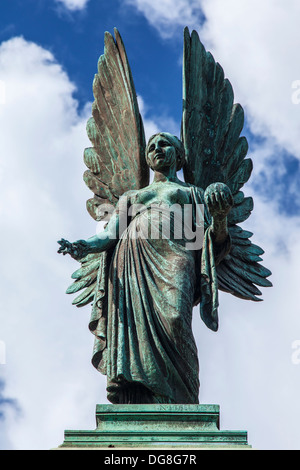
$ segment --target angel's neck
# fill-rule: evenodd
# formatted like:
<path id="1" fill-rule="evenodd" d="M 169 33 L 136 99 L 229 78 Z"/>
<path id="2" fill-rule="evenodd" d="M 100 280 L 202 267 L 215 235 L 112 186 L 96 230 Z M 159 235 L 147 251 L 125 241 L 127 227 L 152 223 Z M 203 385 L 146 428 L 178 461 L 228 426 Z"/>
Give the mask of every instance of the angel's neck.
<path id="1" fill-rule="evenodd" d="M 177 182 L 178 180 L 177 175 L 176 177 L 176 172 L 165 172 L 167 173 L 155 171 L 154 173 L 154 177 L 153 182 Z"/>

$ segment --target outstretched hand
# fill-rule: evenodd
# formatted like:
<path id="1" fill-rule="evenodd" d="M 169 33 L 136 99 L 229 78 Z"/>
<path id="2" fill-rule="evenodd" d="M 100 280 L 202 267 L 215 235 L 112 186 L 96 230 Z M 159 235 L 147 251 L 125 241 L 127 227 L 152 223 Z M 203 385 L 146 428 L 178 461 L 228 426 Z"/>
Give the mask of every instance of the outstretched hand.
<path id="1" fill-rule="evenodd" d="M 209 185 L 206 190 L 204 195 L 205 201 L 208 207 L 210 213 L 212 217 L 225 218 L 229 212 L 232 207 L 234 202 L 232 194 L 229 188 L 226 184 L 222 183 L 214 183 Z"/>
<path id="2" fill-rule="evenodd" d="M 84 240 L 80 240 L 72 243 L 62 238 L 62 239 L 58 241 L 60 248 L 58 249 L 58 253 L 62 253 L 64 255 L 68 254 L 73 258 L 77 260 L 78 260 L 85 257 L 89 252 L 88 243 Z"/>

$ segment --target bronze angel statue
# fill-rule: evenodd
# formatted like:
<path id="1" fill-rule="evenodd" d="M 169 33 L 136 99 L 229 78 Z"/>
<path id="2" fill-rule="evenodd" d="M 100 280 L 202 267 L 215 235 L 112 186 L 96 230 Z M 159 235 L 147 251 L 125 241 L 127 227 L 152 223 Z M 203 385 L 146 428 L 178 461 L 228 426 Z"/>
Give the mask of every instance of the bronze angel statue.
<path id="1" fill-rule="evenodd" d="M 250 241 L 251 233 L 242 229 L 239 225 L 248 218 L 253 208 L 253 200 L 240 191 L 252 172 L 252 160 L 247 158 L 248 146 L 246 138 L 240 136 L 244 123 L 243 107 L 234 103 L 232 86 L 224 76 L 223 69 L 205 49 L 196 33 L 185 28 L 183 66 L 183 109 L 180 139 L 166 132 L 158 133 L 145 142 L 144 130 L 128 59 L 119 33 L 115 28 L 115 37 L 105 32 L 105 52 L 100 58 L 93 84 L 94 100 L 91 117 L 87 124 L 87 134 L 93 146 L 84 150 L 84 161 L 88 169 L 84 172 L 84 180 L 94 195 L 87 202 L 87 211 L 96 221 L 107 216 L 100 208 L 108 204 L 114 206 L 104 230 L 89 239 L 72 243 L 61 238 L 59 252 L 70 255 L 81 263 L 81 267 L 71 276 L 75 280 L 66 293 L 83 292 L 72 302 L 79 307 L 92 303 L 89 329 L 95 336 L 92 364 L 107 377 L 107 399 L 113 403 L 175 403 L 194 404 L 199 402 L 199 368 L 197 350 L 192 330 L 192 309 L 198 305 L 202 321 L 213 331 L 218 330 L 218 289 L 242 298 L 257 301 L 261 293 L 257 286 L 271 286 L 270 271 L 261 265 L 263 250 Z M 203 240 L 197 248 L 183 236 L 175 237 L 176 219 L 169 236 L 149 236 L 149 222 L 156 225 L 159 235 L 164 217 L 172 218 L 165 209 L 175 204 L 181 208 L 191 207 L 190 232 L 194 235 L 197 224 L 203 228 Z M 184 180 L 178 178 L 177 172 L 182 169 Z M 150 183 L 149 168 L 153 171 L 153 179 Z M 133 205 L 141 210 L 130 211 Z"/>

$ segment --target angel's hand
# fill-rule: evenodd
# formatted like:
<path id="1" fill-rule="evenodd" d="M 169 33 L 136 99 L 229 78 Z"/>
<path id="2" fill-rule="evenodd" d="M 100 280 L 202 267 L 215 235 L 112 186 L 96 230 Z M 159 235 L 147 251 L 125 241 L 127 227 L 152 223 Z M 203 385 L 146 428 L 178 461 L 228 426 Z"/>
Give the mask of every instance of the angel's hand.
<path id="1" fill-rule="evenodd" d="M 226 184 L 222 183 L 214 183 L 209 185 L 206 190 L 204 195 L 205 201 L 208 207 L 210 213 L 213 218 L 225 218 L 228 214 L 233 205 L 233 197 L 231 192 L 229 188 Z"/>
<path id="2" fill-rule="evenodd" d="M 58 253 L 62 253 L 63 255 L 70 254 L 71 257 L 77 260 L 78 260 L 85 257 L 90 252 L 89 245 L 85 240 L 79 240 L 75 242 L 72 243 L 67 240 L 63 239 L 62 239 L 57 242 L 60 246 Z"/>

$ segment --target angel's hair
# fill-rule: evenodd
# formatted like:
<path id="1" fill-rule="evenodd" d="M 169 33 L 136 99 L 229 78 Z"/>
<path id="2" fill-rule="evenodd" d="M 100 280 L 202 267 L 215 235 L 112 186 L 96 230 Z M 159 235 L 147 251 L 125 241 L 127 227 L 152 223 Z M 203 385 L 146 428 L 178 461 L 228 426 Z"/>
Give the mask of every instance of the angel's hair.
<path id="1" fill-rule="evenodd" d="M 153 135 L 149 138 L 148 143 L 146 147 L 146 160 L 148 163 L 148 159 L 147 157 L 149 149 L 151 142 L 156 136 L 160 135 L 166 138 L 171 145 L 174 146 L 176 152 L 177 164 L 176 171 L 178 171 L 183 167 L 185 158 L 185 152 L 183 144 L 176 136 L 166 132 L 160 132 Z"/>

